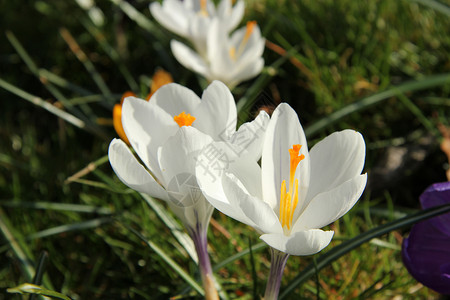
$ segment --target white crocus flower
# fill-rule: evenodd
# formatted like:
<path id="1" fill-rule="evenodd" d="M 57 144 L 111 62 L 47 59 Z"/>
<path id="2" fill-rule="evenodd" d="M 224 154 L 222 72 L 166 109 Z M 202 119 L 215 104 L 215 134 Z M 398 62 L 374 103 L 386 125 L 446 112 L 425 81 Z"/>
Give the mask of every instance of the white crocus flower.
<path id="1" fill-rule="evenodd" d="M 195 72 L 200 74 L 210 81 L 215 80 L 219 80 L 225 83 L 230 89 L 241 82 L 249 79 L 259 74 L 264 66 L 264 60 L 262 57 L 265 45 L 265 40 L 261 35 L 259 27 L 254 20 L 247 23 L 246 27 L 241 28 L 234 32 L 230 37 L 219 21 L 215 19 L 212 23 L 209 29 L 207 39 L 207 51 L 204 57 L 179 41 L 171 40 L 171 49 L 176 59 L 185 67 Z"/>
<path id="2" fill-rule="evenodd" d="M 350 130 L 335 132 L 318 143 L 308 152 L 305 135 L 295 112 L 288 104 L 280 104 L 274 112 L 267 128 L 263 148 L 261 167 L 254 161 L 236 158 L 234 163 L 220 173 L 220 179 L 213 181 L 210 176 L 206 176 L 201 168 L 197 165 L 197 179 L 204 194 L 210 203 L 224 213 L 255 228 L 262 233 L 260 238 L 272 248 L 272 264 L 265 299 L 275 299 L 278 294 L 279 283 L 288 255 L 310 255 L 320 251 L 329 244 L 333 236 L 334 231 L 324 231 L 320 229 L 338 219 L 354 206 L 365 188 L 367 178 L 366 174 L 361 174 L 365 159 L 365 143 L 360 133 Z"/>
<path id="3" fill-rule="evenodd" d="M 245 124 L 236 132 L 237 117 L 235 104 L 232 94 L 224 84 L 218 81 L 213 81 L 204 92 L 201 99 L 189 89 L 175 83 L 166 85 L 160 88 L 149 101 L 132 97 L 125 98 L 122 110 L 122 123 L 127 136 L 140 161 L 133 154 L 125 143 L 119 139 L 114 139 L 109 146 L 109 159 L 112 167 L 121 181 L 134 190 L 167 201 L 175 214 L 181 219 L 194 242 L 199 259 L 199 265 L 207 299 L 218 299 L 212 279 L 212 272 L 207 250 L 206 234 L 213 207 L 207 202 L 199 188 L 195 174 L 195 169 L 199 153 L 215 140 L 228 145 L 235 152 L 244 151 L 243 146 L 238 143 L 245 139 L 249 142 L 244 145 L 253 151 L 252 160 L 258 160 L 261 152 L 263 134 L 269 119 L 268 114 L 262 113 L 252 122 Z M 218 159 L 219 152 L 209 152 L 211 160 L 202 163 L 212 163 L 211 159 Z M 258 136 L 248 141 L 250 131 Z"/>
<path id="4" fill-rule="evenodd" d="M 163 26 L 169 30 L 190 41 L 194 46 L 197 52 L 202 54 L 206 53 L 206 38 L 208 30 L 212 21 L 216 19 L 220 22 L 222 27 L 229 33 L 241 22 L 244 12 L 244 2 L 240 0 L 233 6 L 231 0 L 221 0 L 216 9 L 212 0 L 163 0 L 162 5 L 158 2 L 154 2 L 150 4 L 150 10 L 154 18 Z"/>

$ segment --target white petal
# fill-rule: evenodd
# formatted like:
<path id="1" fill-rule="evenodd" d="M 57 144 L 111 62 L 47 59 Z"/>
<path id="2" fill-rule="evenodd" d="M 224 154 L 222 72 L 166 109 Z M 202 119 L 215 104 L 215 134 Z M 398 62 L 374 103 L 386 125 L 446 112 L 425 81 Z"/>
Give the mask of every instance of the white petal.
<path id="1" fill-rule="evenodd" d="M 262 200 L 252 196 L 245 190 L 237 178 L 231 174 L 227 174 L 222 177 L 222 182 L 224 191 L 230 203 L 230 205 L 236 208 L 236 210 L 240 209 L 245 216 L 245 218 L 237 220 L 251 226 L 260 231 L 266 233 L 282 233 L 282 228 L 277 216 L 269 205 L 263 202 Z"/>
<path id="2" fill-rule="evenodd" d="M 319 193 L 327 191 L 352 178 L 361 173 L 364 165 L 365 157 L 365 143 L 361 134 L 353 130 L 345 130 L 340 132 L 336 132 L 328 136 L 313 147 L 310 152 L 311 170 L 310 186 L 308 191 L 307 202 Z"/>
<path id="3" fill-rule="evenodd" d="M 299 217 L 292 230 L 294 231 L 298 231 L 307 229 L 320 228 L 333 222 L 345 214 L 353 207 L 360 197 L 364 190 L 367 179 L 367 174 L 358 175 L 333 189 L 315 196 Z"/>
<path id="4" fill-rule="evenodd" d="M 191 90 L 185 87 L 175 83 L 170 83 L 163 86 L 156 91 L 149 102 L 149 104 L 153 106 L 157 106 L 161 108 L 168 114 L 173 118 L 173 117 L 178 115 L 184 111 L 186 114 L 190 114 L 196 117 L 195 114 L 197 108 L 200 104 L 200 98 Z M 177 123 L 172 119 L 173 124 Z"/>
<path id="5" fill-rule="evenodd" d="M 183 126 L 173 136 L 169 137 L 165 144 L 160 148 L 159 155 L 159 162 L 162 174 L 167 184 L 166 188 L 170 190 L 170 181 L 177 175 L 185 173 L 195 175 L 195 167 L 197 158 L 201 150 L 212 141 L 211 137 L 190 126 Z"/>
<path id="6" fill-rule="evenodd" d="M 109 147 L 108 154 L 111 166 L 121 181 L 131 188 L 139 192 L 145 193 L 153 197 L 168 201 L 168 196 L 167 192 L 155 180 L 151 175 L 137 160 L 128 148 L 128 146 L 121 140 L 117 139 L 113 139 Z"/>
<path id="7" fill-rule="evenodd" d="M 226 196 L 223 187 L 222 178 L 225 174 L 225 170 L 231 170 L 240 176 L 239 178 L 246 184 L 251 184 L 251 180 L 256 181 L 260 176 L 259 166 L 256 162 L 250 159 L 239 159 L 233 149 L 227 144 L 223 142 L 213 142 L 204 149 L 197 158 L 196 165 L 196 173 L 197 181 L 202 191 L 206 198 L 216 209 L 233 218 L 251 226 L 255 225 L 249 220 L 238 206 L 232 204 Z M 259 189 L 256 186 L 249 190 Z"/>
<path id="8" fill-rule="evenodd" d="M 215 77 L 209 79 L 216 79 L 224 81 L 227 84 L 234 66 L 234 62 L 231 58 L 230 53 L 230 47 L 228 43 L 228 34 L 225 29 L 224 22 L 219 20 L 220 19 L 215 19 L 210 25 L 208 32 L 207 42 L 207 46 L 208 60 L 210 65 L 211 75 Z"/>
<path id="9" fill-rule="evenodd" d="M 307 149 L 306 139 L 296 113 L 287 103 L 281 103 L 275 110 L 273 114 L 266 130 L 266 136 L 264 141 L 262 157 L 262 177 L 263 195 L 265 202 L 270 203 L 271 207 L 278 211 L 281 184 L 284 179 L 289 185 L 290 163 L 289 149 L 295 144 L 302 144 L 301 153 L 306 156 L 300 163 L 297 169 L 296 178 L 300 177 L 300 193 L 306 193 L 309 182 L 309 155 Z"/>
<path id="10" fill-rule="evenodd" d="M 209 28 L 211 25 L 211 20 L 207 17 L 200 16 L 196 16 L 190 19 L 188 28 L 189 36 L 190 41 L 192 42 L 194 46 L 196 51 L 201 55 L 199 56 L 205 57 L 207 50 L 207 37 Z"/>
<path id="11" fill-rule="evenodd" d="M 230 15 L 228 18 L 228 31 L 230 31 L 237 27 L 238 25 L 241 21 L 243 17 L 244 13 L 245 5 L 243 1 L 241 0 L 239 0 L 234 6 L 232 9 L 231 17 Z"/>
<path id="12" fill-rule="evenodd" d="M 122 109 L 122 123 L 126 134 L 133 148 L 144 163 L 152 172 L 156 177 L 161 178 L 161 174 L 157 158 L 157 149 L 166 141 L 168 137 L 174 134 L 179 127 L 173 120 L 174 119 L 159 107 L 151 104 L 144 100 L 132 97 L 127 97 L 124 101 Z"/>
<path id="13" fill-rule="evenodd" d="M 169 201 L 170 208 L 178 217 L 183 222 L 184 226 L 191 230 L 195 230 L 199 231 L 199 229 L 207 227 L 214 209 L 214 207 L 208 202 L 203 197 L 203 199 L 195 203 L 195 205 L 184 207 L 176 205 Z"/>
<path id="14" fill-rule="evenodd" d="M 253 161 L 258 161 L 261 157 L 265 131 L 269 122 L 270 118 L 265 111 L 260 111 L 257 117 L 253 121 L 242 124 L 237 131 L 231 136 L 230 141 L 233 145 L 237 146 L 238 149 L 247 150 L 252 157 Z"/>
<path id="15" fill-rule="evenodd" d="M 205 90 L 203 93 L 201 103 L 198 108 L 197 117 L 198 119 L 194 122 L 194 126 L 203 132 L 209 134 L 215 140 L 227 140 L 236 130 L 237 115 L 236 106 L 233 96 L 227 86 L 219 81 L 213 81 Z"/>
<path id="16" fill-rule="evenodd" d="M 300 256 L 311 255 L 317 253 L 327 246 L 330 243 L 334 233 L 333 231 L 324 231 L 316 229 L 311 230 L 296 232 L 288 236 L 281 234 L 265 234 L 260 237 L 266 243 L 273 248 L 291 255 L 296 255 Z"/>
<path id="17" fill-rule="evenodd" d="M 182 43 L 175 40 L 172 40 L 170 44 L 171 48 L 173 54 L 180 64 L 181 64 L 188 69 L 206 77 L 208 77 L 210 73 L 208 67 L 206 63 L 198 54 L 188 47 Z"/>
<path id="18" fill-rule="evenodd" d="M 242 82 L 252 78 L 260 74 L 264 66 L 264 60 L 261 56 L 258 59 L 242 66 L 239 66 L 239 68 L 234 70 L 233 76 L 228 85 L 232 88 Z"/>
<path id="19" fill-rule="evenodd" d="M 156 2 L 151 3 L 149 7 L 152 15 L 160 24 L 169 30 L 181 36 L 186 37 L 188 34 L 188 25 L 186 16 L 186 12 L 182 6 L 180 5 L 180 1 L 167 0 L 163 2 L 163 7 L 160 3 Z"/>

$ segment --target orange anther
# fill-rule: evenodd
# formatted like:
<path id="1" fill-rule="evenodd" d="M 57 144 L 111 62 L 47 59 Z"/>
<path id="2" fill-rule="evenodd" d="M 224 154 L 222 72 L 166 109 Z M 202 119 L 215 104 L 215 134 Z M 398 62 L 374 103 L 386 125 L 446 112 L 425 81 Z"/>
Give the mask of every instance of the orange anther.
<path id="1" fill-rule="evenodd" d="M 187 126 L 191 126 L 193 122 L 197 119 L 189 114 L 187 114 L 183 111 L 182 113 L 176 116 L 174 116 L 174 121 L 180 126 L 178 127 Z"/>

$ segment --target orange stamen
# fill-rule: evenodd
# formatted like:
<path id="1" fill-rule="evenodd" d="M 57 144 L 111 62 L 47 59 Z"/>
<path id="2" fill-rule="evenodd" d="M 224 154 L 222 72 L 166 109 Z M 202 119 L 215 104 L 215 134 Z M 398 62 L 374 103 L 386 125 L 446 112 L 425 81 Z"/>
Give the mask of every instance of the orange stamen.
<path id="1" fill-rule="evenodd" d="M 191 126 L 193 122 L 197 119 L 189 114 L 187 114 L 183 111 L 182 113 L 177 116 L 174 116 L 174 121 L 180 126 L 178 127 L 187 126 Z"/>
<path id="2" fill-rule="evenodd" d="M 304 154 L 299 155 L 299 153 L 302 145 L 296 144 L 289 150 L 290 158 L 290 167 L 289 190 L 290 191 L 286 192 L 286 180 L 283 180 L 281 186 L 279 216 L 281 223 L 282 227 L 289 232 L 291 228 L 295 210 L 298 204 L 298 198 L 299 180 L 295 179 L 295 175 L 299 162 L 305 158 Z"/>

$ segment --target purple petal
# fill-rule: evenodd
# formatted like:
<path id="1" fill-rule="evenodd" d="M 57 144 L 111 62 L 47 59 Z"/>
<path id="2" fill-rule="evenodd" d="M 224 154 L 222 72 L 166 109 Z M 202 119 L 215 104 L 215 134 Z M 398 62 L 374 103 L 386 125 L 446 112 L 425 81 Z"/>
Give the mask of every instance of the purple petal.
<path id="1" fill-rule="evenodd" d="M 404 239 L 402 249 L 403 262 L 412 276 L 417 280 L 426 286 L 442 294 L 450 294 L 450 241 L 450 237 L 444 234 L 434 226 L 433 222 L 429 220 L 425 220 L 413 226 L 408 238 Z"/>
<path id="2" fill-rule="evenodd" d="M 450 204 L 450 182 L 443 182 L 441 183 L 436 183 L 428 187 L 420 197 L 420 201 L 423 209 L 431 208 L 432 207 L 441 205 Z M 430 219 L 434 226 L 446 234 L 450 239 L 450 213 L 447 213 Z"/>

